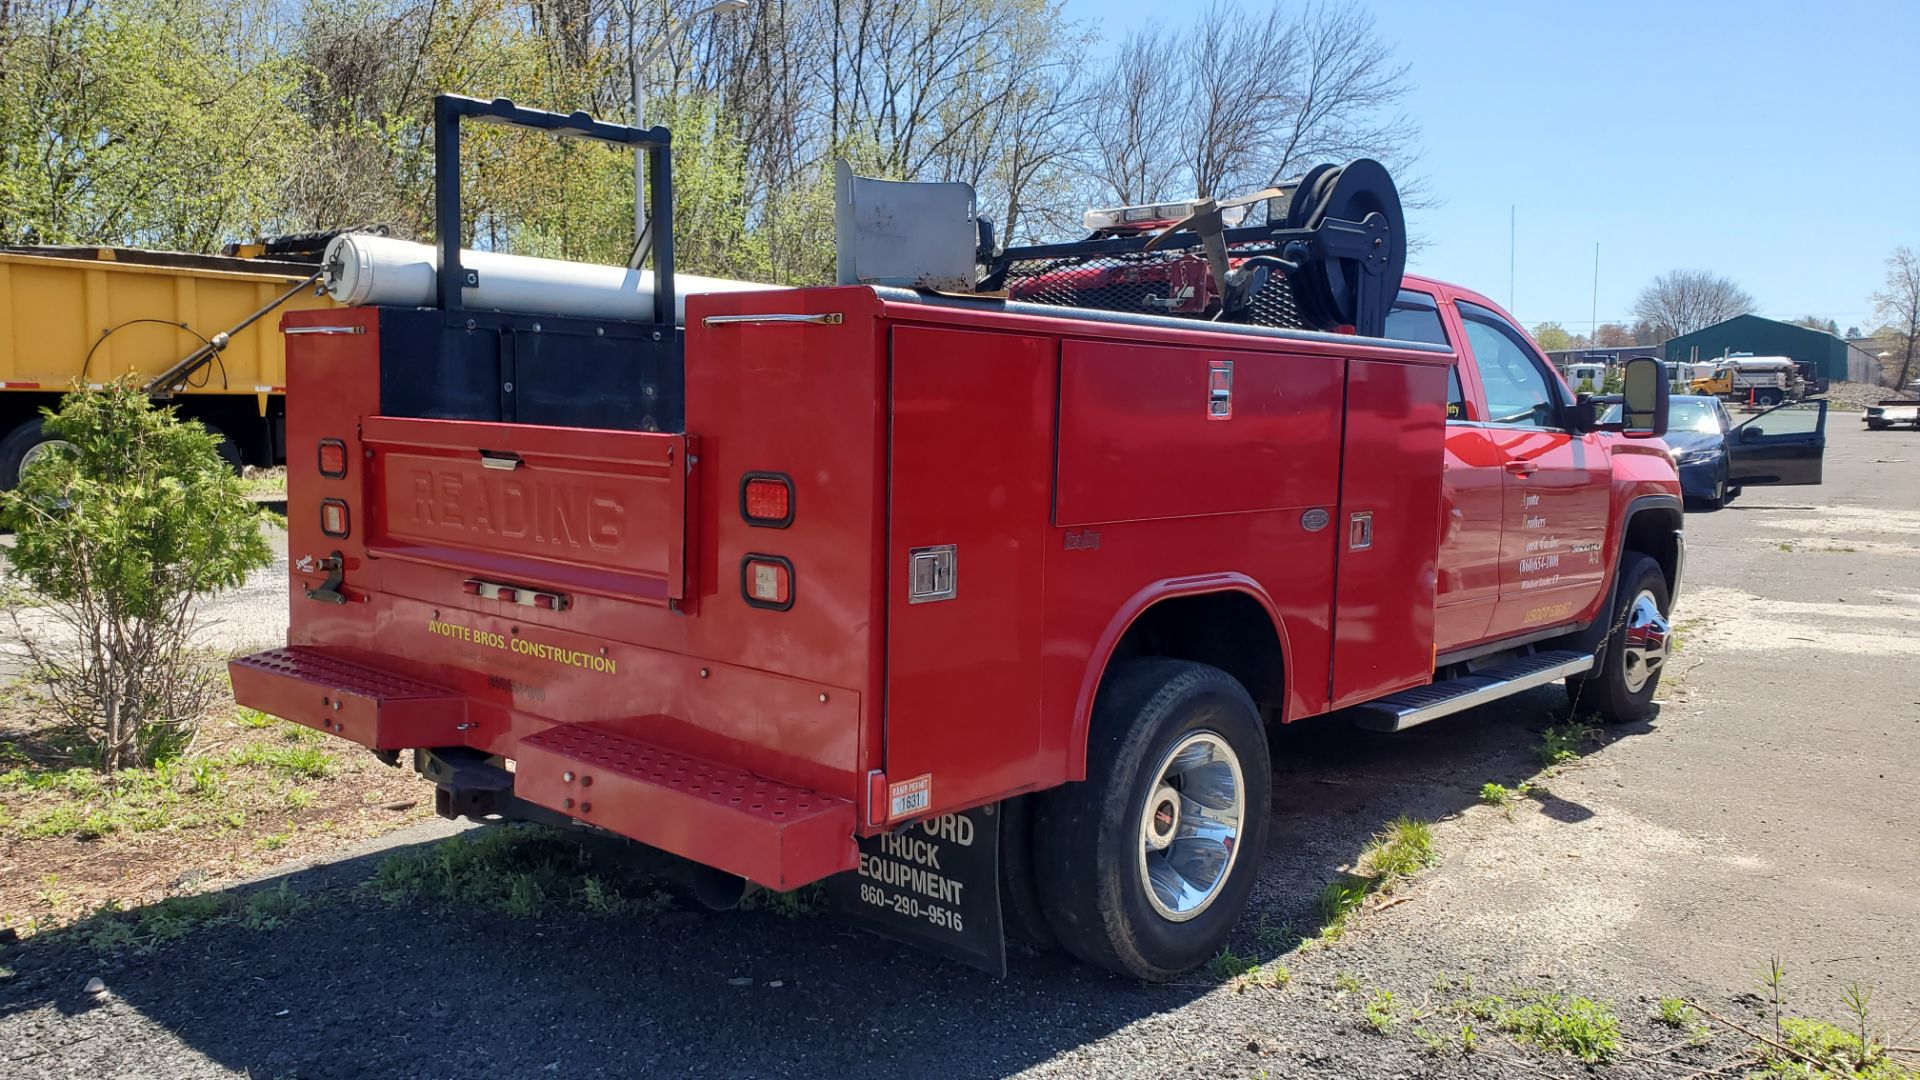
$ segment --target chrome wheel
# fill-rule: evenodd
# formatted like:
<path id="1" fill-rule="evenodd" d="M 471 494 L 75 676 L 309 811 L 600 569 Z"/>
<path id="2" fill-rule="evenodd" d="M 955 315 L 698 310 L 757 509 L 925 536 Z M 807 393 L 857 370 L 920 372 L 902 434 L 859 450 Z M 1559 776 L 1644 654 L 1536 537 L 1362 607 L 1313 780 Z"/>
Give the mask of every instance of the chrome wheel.
<path id="1" fill-rule="evenodd" d="M 23 474 L 37 462 L 55 450 L 65 450 L 71 452 L 73 448 L 71 443 L 60 439 L 49 439 L 30 446 L 22 455 L 19 471 Z"/>
<path id="2" fill-rule="evenodd" d="M 1223 737 L 1210 731 L 1191 733 L 1173 747 L 1152 774 L 1155 778 L 1141 816 L 1138 868 L 1146 896 L 1159 915 L 1176 922 L 1193 919 L 1217 898 L 1235 863 L 1245 811 L 1245 787 L 1241 762 Z"/>
<path id="3" fill-rule="evenodd" d="M 1625 688 L 1630 693 L 1638 693 L 1657 675 L 1667 656 L 1670 629 L 1668 621 L 1661 613 L 1652 591 L 1643 590 L 1635 598 L 1628 611 L 1624 630 L 1621 674 Z"/>

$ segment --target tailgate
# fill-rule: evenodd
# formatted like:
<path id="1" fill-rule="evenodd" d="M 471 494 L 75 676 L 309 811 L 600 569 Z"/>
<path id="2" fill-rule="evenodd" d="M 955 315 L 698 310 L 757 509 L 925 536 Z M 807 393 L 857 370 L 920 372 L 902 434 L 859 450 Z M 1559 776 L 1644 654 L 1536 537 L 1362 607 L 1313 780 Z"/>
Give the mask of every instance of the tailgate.
<path id="1" fill-rule="evenodd" d="M 362 422 L 362 440 L 368 455 L 369 555 L 460 569 L 493 583 L 534 585 L 665 604 L 685 596 L 687 436 L 678 434 L 549 427 L 487 422 L 371 417 Z"/>

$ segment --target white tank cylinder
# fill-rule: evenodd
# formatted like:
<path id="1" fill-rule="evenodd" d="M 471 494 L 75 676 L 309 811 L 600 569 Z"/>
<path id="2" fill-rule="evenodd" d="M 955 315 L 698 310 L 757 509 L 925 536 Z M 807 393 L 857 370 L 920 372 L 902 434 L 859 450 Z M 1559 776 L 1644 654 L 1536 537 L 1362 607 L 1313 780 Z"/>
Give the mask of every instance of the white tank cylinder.
<path id="1" fill-rule="evenodd" d="M 462 290 L 466 308 L 648 322 L 654 315 L 651 271 L 486 252 L 462 250 L 461 266 L 478 274 L 478 286 Z M 336 301 L 346 305 L 433 306 L 436 302 L 437 249 L 430 245 L 365 234 L 342 234 L 330 242 L 324 256 L 324 286 Z M 771 290 L 777 286 L 693 275 L 675 274 L 675 323 L 684 325 L 686 297 L 690 294 Z"/>

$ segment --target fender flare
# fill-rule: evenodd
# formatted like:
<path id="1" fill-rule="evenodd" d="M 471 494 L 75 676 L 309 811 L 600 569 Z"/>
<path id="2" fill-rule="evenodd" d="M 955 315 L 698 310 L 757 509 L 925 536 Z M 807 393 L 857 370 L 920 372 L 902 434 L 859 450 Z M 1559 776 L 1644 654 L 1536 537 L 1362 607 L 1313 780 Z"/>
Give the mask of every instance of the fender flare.
<path id="1" fill-rule="evenodd" d="M 1253 578 L 1235 571 L 1159 579 L 1137 590 L 1118 609 L 1096 641 L 1076 694 L 1066 749 L 1065 778 L 1072 782 L 1086 779 L 1086 750 L 1094 701 L 1119 642 L 1142 614 L 1162 600 L 1224 592 L 1237 592 L 1250 597 L 1264 610 L 1274 629 L 1281 653 L 1281 718 L 1285 720 L 1285 702 L 1291 693 L 1293 672 L 1290 645 L 1284 622 L 1267 591 Z"/>
<path id="2" fill-rule="evenodd" d="M 1615 558 L 1604 595 L 1606 599 L 1597 617 L 1574 638 L 1575 647 L 1598 654 L 1610 636 L 1612 616 L 1619 604 L 1620 570 L 1627 548 L 1627 540 L 1634 516 L 1651 511 L 1672 511 L 1684 523 L 1684 504 L 1679 496 L 1664 493 L 1642 494 L 1631 499 L 1621 517 L 1619 532 L 1615 542 Z M 1677 559 L 1670 591 L 1677 598 L 1684 561 L 1684 542 L 1677 547 Z"/>

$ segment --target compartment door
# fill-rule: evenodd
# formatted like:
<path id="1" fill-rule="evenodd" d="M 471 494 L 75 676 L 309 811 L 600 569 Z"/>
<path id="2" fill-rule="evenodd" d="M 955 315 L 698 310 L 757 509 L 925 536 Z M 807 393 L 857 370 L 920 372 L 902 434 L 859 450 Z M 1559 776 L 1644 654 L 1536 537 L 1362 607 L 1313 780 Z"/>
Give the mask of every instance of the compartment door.
<path id="1" fill-rule="evenodd" d="M 548 427 L 502 423 L 369 416 L 362 424 L 371 499 L 365 546 L 371 557 L 408 560 L 467 572 L 487 581 L 524 586 L 541 586 L 659 604 L 685 596 L 686 436 L 673 434 Z"/>
<path id="2" fill-rule="evenodd" d="M 1336 708 L 1430 681 L 1432 674 L 1448 368 L 1377 361 L 1353 361 L 1348 365 L 1346 421 L 1342 442 L 1338 550 L 1331 699 Z"/>
<path id="3" fill-rule="evenodd" d="M 891 331 L 891 498 L 887 560 L 887 675 L 885 767 L 891 790 L 882 811 L 888 819 L 968 805 L 1028 782 L 1038 749 L 1042 640 L 1042 546 L 1050 535 L 1057 348 L 1049 338 L 908 326 Z"/>

